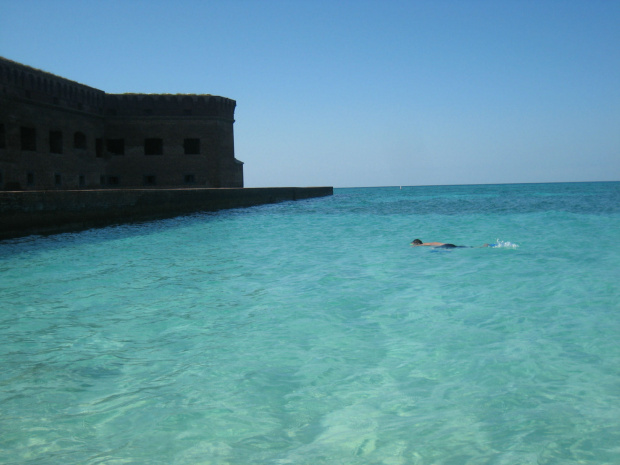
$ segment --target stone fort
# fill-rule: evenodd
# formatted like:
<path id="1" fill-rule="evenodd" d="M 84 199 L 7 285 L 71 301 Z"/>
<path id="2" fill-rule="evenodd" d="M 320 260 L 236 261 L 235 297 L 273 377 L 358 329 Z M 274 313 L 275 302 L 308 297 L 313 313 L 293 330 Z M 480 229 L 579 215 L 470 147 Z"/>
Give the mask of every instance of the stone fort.
<path id="1" fill-rule="evenodd" d="M 98 189 L 105 188 L 164 188 L 197 187 L 206 188 L 243 187 L 243 163 L 235 159 L 233 127 L 236 101 L 221 96 L 188 94 L 112 94 L 0 57 L 0 189 L 5 191 Z"/>

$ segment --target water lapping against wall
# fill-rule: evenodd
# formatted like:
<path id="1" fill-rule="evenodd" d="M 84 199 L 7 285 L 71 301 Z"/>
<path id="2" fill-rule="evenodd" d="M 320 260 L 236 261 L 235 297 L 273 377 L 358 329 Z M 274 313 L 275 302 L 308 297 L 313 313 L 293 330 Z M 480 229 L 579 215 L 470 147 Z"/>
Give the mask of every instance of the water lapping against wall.
<path id="1" fill-rule="evenodd" d="M 348 464 L 615 463 L 620 462 L 620 392 L 619 296 L 620 183 L 336 189 L 331 197 L 42 237 L 0 242 L 0 463 Z M 476 247 L 450 250 L 408 246 L 417 238 Z M 494 241 L 505 247 L 477 248 Z"/>

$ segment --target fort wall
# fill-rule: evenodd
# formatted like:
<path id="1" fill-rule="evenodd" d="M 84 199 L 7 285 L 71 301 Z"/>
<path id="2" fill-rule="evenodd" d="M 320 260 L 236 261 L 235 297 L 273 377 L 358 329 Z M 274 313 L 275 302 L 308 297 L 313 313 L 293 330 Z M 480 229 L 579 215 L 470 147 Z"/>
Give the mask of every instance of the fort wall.
<path id="1" fill-rule="evenodd" d="M 75 191 L 66 190 L 48 191 L 0 192 L 0 240 L 36 234 L 48 234 L 71 231 L 122 223 L 153 220 L 198 212 L 206 212 L 232 208 L 246 207 L 292 200 L 298 200 L 333 195 L 333 187 L 311 187 L 305 188 L 289 187 L 283 188 L 166 189 L 110 189 Z"/>
<path id="2" fill-rule="evenodd" d="M 0 190 L 50 190 L 155 187 L 161 188 L 182 187 L 243 187 L 243 163 L 234 158 L 234 113 L 236 102 L 228 98 L 210 95 L 180 94 L 112 94 L 8 60 L 0 57 Z"/>

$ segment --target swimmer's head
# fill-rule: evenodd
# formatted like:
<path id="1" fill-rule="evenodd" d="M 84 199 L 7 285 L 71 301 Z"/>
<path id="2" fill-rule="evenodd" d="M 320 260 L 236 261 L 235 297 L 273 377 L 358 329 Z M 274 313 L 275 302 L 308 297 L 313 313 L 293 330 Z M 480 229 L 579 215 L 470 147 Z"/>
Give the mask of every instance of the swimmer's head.
<path id="1" fill-rule="evenodd" d="M 420 239 L 416 239 L 411 242 L 411 245 L 422 245 L 423 243 Z"/>

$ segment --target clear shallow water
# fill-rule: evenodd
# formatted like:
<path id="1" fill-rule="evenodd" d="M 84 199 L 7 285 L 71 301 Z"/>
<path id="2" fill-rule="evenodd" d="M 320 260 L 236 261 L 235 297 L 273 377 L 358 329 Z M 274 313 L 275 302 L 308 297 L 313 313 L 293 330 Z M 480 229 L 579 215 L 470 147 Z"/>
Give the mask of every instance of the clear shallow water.
<path id="1" fill-rule="evenodd" d="M 620 458 L 620 183 L 512 185 L 337 189 L 331 197 L 66 234 L 0 242 L 0 464 L 27 464 L 618 464 Z M 518 247 L 439 250 L 408 246 L 417 238 L 475 246 L 498 239 Z"/>

